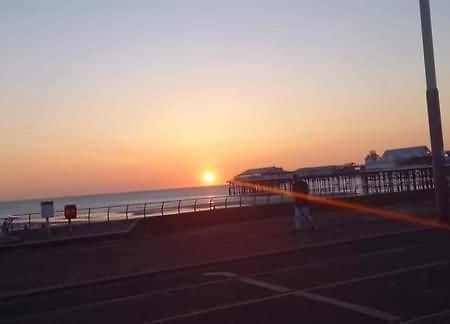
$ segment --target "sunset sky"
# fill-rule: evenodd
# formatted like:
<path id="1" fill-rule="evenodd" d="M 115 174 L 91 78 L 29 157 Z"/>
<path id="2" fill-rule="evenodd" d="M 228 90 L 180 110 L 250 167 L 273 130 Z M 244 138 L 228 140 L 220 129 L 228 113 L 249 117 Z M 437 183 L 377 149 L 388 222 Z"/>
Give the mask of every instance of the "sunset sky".
<path id="1" fill-rule="evenodd" d="M 2 0 L 0 4 L 0 154 L 0 200 L 203 185 L 206 170 L 213 176 L 213 183 L 220 184 L 246 168 L 275 165 L 290 169 L 306 166 L 352 162 L 361 163 L 368 151 L 429 143 L 425 95 L 425 82 L 418 0 L 336 1 L 239 0 L 83 1 L 48 1 Z M 450 138 L 450 0 L 431 0 L 436 61 L 445 144 L 448 149 Z"/>

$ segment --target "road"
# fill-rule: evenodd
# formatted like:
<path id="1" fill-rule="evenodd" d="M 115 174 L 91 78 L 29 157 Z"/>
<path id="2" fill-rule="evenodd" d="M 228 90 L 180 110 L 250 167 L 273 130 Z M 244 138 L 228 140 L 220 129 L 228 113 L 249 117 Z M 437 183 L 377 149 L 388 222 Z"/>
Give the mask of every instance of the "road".
<path id="1" fill-rule="evenodd" d="M 209 266 L 191 267 L 176 271 L 157 272 L 138 277 L 13 298 L 0 301 L 1 323 L 183 323 L 328 323 L 450 323 L 450 234 L 444 231 L 425 229 L 411 229 L 410 231 L 367 240 L 356 239 L 345 243 L 328 244 L 321 247 L 306 248 L 270 256 L 261 256 L 233 262 L 224 262 Z"/>

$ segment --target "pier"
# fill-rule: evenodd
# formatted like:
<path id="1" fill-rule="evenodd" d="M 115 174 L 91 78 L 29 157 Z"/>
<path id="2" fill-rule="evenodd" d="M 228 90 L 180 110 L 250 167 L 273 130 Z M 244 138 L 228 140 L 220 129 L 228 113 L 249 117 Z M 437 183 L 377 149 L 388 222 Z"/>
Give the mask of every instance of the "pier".
<path id="1" fill-rule="evenodd" d="M 304 179 L 308 183 L 311 194 L 315 195 L 333 197 L 349 197 L 396 193 L 421 192 L 427 195 L 434 190 L 433 168 L 431 162 L 431 151 L 425 146 L 387 150 L 382 157 L 373 156 L 374 152 L 370 152 L 364 164 L 349 163 L 341 165 L 335 165 L 301 168 L 291 171 L 287 171 L 280 167 L 270 167 L 247 170 L 237 175 L 228 181 L 230 195 L 239 195 L 266 192 L 273 188 L 286 191 L 292 191 L 292 177 L 294 173 Z M 450 184 L 450 161 L 447 157 L 445 167 L 447 178 L 447 185 Z M 251 187 L 245 186 L 245 183 L 250 183 Z"/>

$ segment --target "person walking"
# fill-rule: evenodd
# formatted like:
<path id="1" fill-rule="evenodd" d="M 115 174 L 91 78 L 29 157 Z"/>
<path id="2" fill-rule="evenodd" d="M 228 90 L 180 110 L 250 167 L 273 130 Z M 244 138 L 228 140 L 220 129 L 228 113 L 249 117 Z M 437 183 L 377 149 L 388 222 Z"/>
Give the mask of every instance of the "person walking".
<path id="1" fill-rule="evenodd" d="M 310 212 L 310 208 L 308 199 L 309 191 L 309 187 L 306 181 L 302 179 L 296 174 L 294 174 L 293 179 L 293 191 L 295 195 L 294 198 L 294 232 L 298 233 L 303 229 L 303 225 L 308 224 L 311 230 L 315 230 L 316 226 L 311 216 Z"/>

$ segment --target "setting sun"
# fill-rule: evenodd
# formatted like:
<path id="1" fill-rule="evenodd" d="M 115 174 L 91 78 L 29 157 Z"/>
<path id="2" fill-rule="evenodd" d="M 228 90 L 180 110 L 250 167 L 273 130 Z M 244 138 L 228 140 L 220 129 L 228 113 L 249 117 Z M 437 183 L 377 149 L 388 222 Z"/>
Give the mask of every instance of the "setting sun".
<path id="1" fill-rule="evenodd" d="M 212 184 L 214 182 L 215 178 L 215 176 L 213 172 L 211 171 L 205 171 L 203 174 L 203 180 L 205 184 Z"/>

